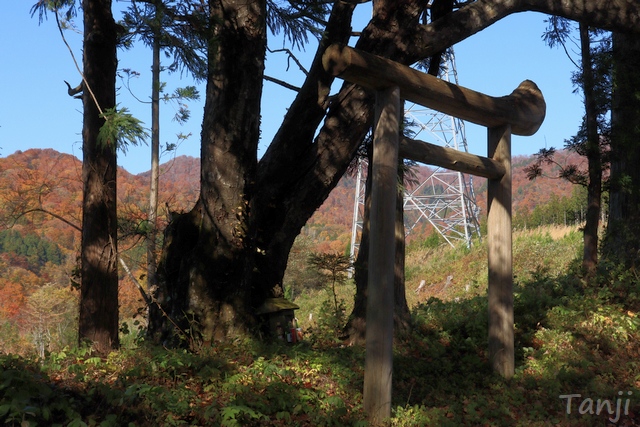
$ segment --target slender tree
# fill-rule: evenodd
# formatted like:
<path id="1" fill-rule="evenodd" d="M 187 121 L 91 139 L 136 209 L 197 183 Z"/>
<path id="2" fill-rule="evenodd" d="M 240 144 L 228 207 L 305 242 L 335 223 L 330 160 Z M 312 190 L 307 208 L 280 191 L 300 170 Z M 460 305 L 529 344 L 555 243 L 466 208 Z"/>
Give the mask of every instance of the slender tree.
<path id="1" fill-rule="evenodd" d="M 116 50 L 121 30 L 113 18 L 110 0 L 83 0 L 82 7 L 84 28 L 83 39 L 82 83 L 76 88 L 69 87 L 69 95 L 82 94 L 83 108 L 83 160 L 82 175 L 83 187 L 80 271 L 79 343 L 89 343 L 97 353 L 104 354 L 119 346 L 118 299 L 116 184 L 117 164 L 117 149 L 124 149 L 127 141 L 136 143 L 145 135 L 139 121 L 131 116 L 126 109 L 117 109 L 115 88 L 117 61 Z M 33 14 L 39 12 L 41 21 L 48 11 L 53 11 L 61 34 L 66 44 L 59 16 L 65 8 L 64 19 L 71 19 L 75 12 L 75 2 L 68 0 L 40 0 L 32 9 Z"/>
<path id="2" fill-rule="evenodd" d="M 582 86 L 584 95 L 585 115 L 584 119 L 586 131 L 585 153 L 588 160 L 587 208 L 584 232 L 583 267 L 588 275 L 593 275 L 597 266 L 598 256 L 598 234 L 601 212 L 602 190 L 602 158 L 601 135 L 599 131 L 598 120 L 599 111 L 595 93 L 595 78 L 594 74 L 589 31 L 588 25 L 580 24 L 579 29 L 580 33 L 582 66 Z"/>
<path id="3" fill-rule="evenodd" d="M 312 253 L 308 259 L 308 263 L 316 269 L 317 269 L 318 273 L 326 276 L 330 281 L 330 289 L 334 304 L 334 312 L 337 318 L 341 318 L 341 316 L 336 285 L 344 283 L 347 277 L 347 273 L 351 266 L 351 262 L 348 255 L 337 253 Z"/>
<path id="4" fill-rule="evenodd" d="M 164 85 L 161 80 L 162 65 L 161 54 L 163 50 L 173 60 L 169 67 L 169 71 L 188 71 L 196 80 L 204 78 L 206 63 L 204 56 L 205 41 L 203 18 L 204 8 L 200 5 L 194 5 L 186 1 L 142 0 L 133 1 L 124 15 L 123 23 L 130 31 L 129 40 L 137 36 L 152 49 L 151 128 L 151 157 L 149 202 L 146 226 L 147 260 L 147 284 L 149 289 L 156 289 L 158 285 L 157 273 L 158 205 L 160 170 L 160 103 Z M 199 95 L 193 86 L 179 89 L 172 95 L 165 95 L 164 101 L 175 100 L 179 101 L 198 99 Z M 187 121 L 190 112 L 181 106 L 175 119 L 180 122 Z"/>
<path id="5" fill-rule="evenodd" d="M 609 38 L 594 31 L 595 36 L 603 36 L 596 46 L 592 47 L 593 38 L 587 25 L 580 23 L 579 28 L 580 64 L 573 62 L 580 69 L 574 75 L 574 84 L 581 89 L 584 98 L 585 114 L 580 128 L 577 134 L 565 142 L 567 148 L 587 158 L 587 170 L 583 171 L 575 165 L 558 165 L 560 170 L 557 177 L 584 186 L 587 190 L 587 207 L 583 232 L 583 254 L 582 265 L 586 276 L 592 276 L 595 272 L 598 260 L 598 235 L 601 213 L 603 178 L 603 169 L 607 163 L 603 159 L 609 140 L 609 129 L 607 117 L 610 107 L 610 47 Z M 569 57 L 573 61 L 565 44 L 571 36 L 571 23 L 564 18 L 553 17 L 549 20 L 550 25 L 544 37 L 551 47 L 561 45 Z M 541 164 L 546 163 L 555 163 L 553 157 L 555 149 L 543 149 L 538 153 L 536 162 L 525 168 L 529 179 L 534 179 L 542 174 Z"/>

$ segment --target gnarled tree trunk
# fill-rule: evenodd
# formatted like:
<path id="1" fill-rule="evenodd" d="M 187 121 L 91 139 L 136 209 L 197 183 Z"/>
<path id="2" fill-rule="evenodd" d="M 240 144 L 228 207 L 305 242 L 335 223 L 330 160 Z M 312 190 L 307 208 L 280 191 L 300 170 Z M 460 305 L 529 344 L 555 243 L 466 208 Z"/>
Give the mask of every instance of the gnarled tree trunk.
<path id="1" fill-rule="evenodd" d="M 287 113 L 280 129 L 260 162 L 255 165 L 259 126 L 259 103 L 264 56 L 264 23 L 266 18 L 264 0 L 258 2 L 222 0 L 217 2 L 210 0 L 211 22 L 216 31 L 210 42 L 209 72 L 202 135 L 201 197 L 196 207 L 169 227 L 159 270 L 161 281 L 157 297 L 166 313 L 184 329 L 188 326 L 187 316 L 196 315 L 202 332 L 208 337 L 223 337 L 251 326 L 254 320 L 253 309 L 267 296 L 279 294 L 289 252 L 296 236 L 343 175 L 372 122 L 372 94 L 355 85 L 345 83 L 337 95 L 328 97 L 333 78 L 324 72 L 320 58 L 329 44 L 348 41 L 351 31 L 351 18 L 356 2 L 335 2 L 315 58 L 305 82 Z M 557 14 L 603 27 L 621 26 L 636 32 L 639 19 L 632 4 L 623 0 L 587 2 L 561 2 L 545 0 L 476 0 L 430 25 L 418 25 L 426 2 L 417 0 L 402 1 L 377 0 L 374 5 L 373 18 L 361 35 L 356 48 L 408 64 L 426 58 L 479 31 L 511 13 L 532 10 Z M 173 326 L 163 319 L 161 310 L 151 317 L 151 331 L 167 331 Z"/>
<path id="2" fill-rule="evenodd" d="M 253 287 L 246 274 L 252 267 L 255 252 L 254 233 L 250 221 L 252 215 L 260 124 L 260 107 L 266 46 L 266 4 L 264 0 L 256 1 L 210 0 L 210 20 L 213 35 L 210 40 L 205 110 L 201 139 L 201 191 L 199 201 L 192 211 L 179 217 L 167 231 L 165 246 L 159 268 L 159 286 L 156 297 L 162 308 L 184 332 L 190 333 L 194 331 L 206 338 L 224 338 L 245 333 L 252 325 L 252 310 L 266 295 L 265 289 Z M 175 325 L 163 317 L 160 310 L 154 309 L 151 313 L 151 332 L 161 339 L 167 339 Z"/>

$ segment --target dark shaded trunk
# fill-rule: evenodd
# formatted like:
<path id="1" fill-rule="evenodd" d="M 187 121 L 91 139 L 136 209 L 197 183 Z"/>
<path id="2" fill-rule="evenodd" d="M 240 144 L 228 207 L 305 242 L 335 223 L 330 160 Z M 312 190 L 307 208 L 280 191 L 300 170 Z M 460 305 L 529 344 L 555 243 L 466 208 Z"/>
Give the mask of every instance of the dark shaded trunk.
<path id="1" fill-rule="evenodd" d="M 611 123 L 611 160 L 609 213 L 608 224 L 603 245 L 603 256 L 614 261 L 620 262 L 630 268 L 637 265 L 639 259 L 640 243 L 640 174 L 640 151 L 639 147 L 640 135 L 640 128 L 637 124 L 640 118 L 640 35 L 613 34 L 613 89 Z"/>
<path id="2" fill-rule="evenodd" d="M 327 197 L 348 168 L 350 162 L 371 126 L 372 118 L 373 94 L 356 85 L 345 83 L 339 93 L 329 103 L 326 97 L 331 79 L 322 69 L 320 58 L 328 44 L 346 41 L 350 34 L 350 18 L 353 6 L 336 2 L 327 31 L 309 74 L 315 72 L 318 80 L 308 79 L 303 89 L 290 109 L 274 141 L 260 161 L 257 184 L 260 210 L 256 220 L 259 233 L 259 245 L 266 250 L 265 256 L 260 258 L 259 270 L 263 281 L 273 286 L 281 286 L 288 255 L 295 238 L 311 216 Z M 399 5 L 395 2 L 377 1 L 376 6 L 380 19 L 374 19 L 364 31 L 357 44 L 358 48 L 391 57 L 405 63 L 414 61 L 404 54 L 410 35 L 417 26 L 420 8 L 414 1 Z M 316 127 L 324 119 L 324 123 L 313 144 L 300 142 L 310 139 L 316 131 Z M 307 85 L 312 92 L 306 100 L 302 97 Z M 301 110 L 310 102 L 312 106 L 301 117 Z M 306 129 L 306 123 L 314 126 Z"/>
<path id="3" fill-rule="evenodd" d="M 580 32 L 582 63 L 582 76 L 585 107 L 585 121 L 587 136 L 585 151 L 588 163 L 587 204 L 586 220 L 583 233 L 584 246 L 583 253 L 583 268 L 588 275 L 592 275 L 595 271 L 598 260 L 598 232 L 601 209 L 602 177 L 602 165 L 600 141 L 597 118 L 598 112 L 594 91 L 595 83 L 588 26 L 580 23 Z"/>
<path id="4" fill-rule="evenodd" d="M 159 286 L 156 297 L 163 310 L 154 309 L 151 313 L 150 331 L 157 339 L 167 340 L 178 325 L 187 338 L 221 339 L 246 333 L 253 325 L 251 313 L 267 294 L 265 289 L 252 287 L 246 273 L 251 270 L 256 248 L 253 243 L 254 231 L 249 223 L 252 214 L 260 119 L 260 106 L 266 44 L 265 26 L 266 6 L 265 1 L 243 2 L 210 0 L 209 4 L 212 33 L 209 43 L 209 65 L 201 147 L 201 193 L 196 207 L 189 213 L 180 217 L 167 229 L 165 246 L 159 267 Z M 172 322 L 162 316 L 162 310 L 172 316 Z"/>
<path id="5" fill-rule="evenodd" d="M 370 225 L 369 221 L 371 202 L 371 161 L 369 161 L 366 182 L 362 231 L 359 250 L 354 265 L 354 280 L 356 287 L 356 293 L 354 297 L 354 306 L 345 329 L 350 344 L 363 344 L 365 340 L 368 273 L 369 243 Z M 394 335 L 403 334 L 410 330 L 411 317 L 406 298 L 405 283 L 405 235 L 403 206 L 404 198 L 404 192 L 399 184 L 396 205 L 396 219 L 395 223 L 396 235 L 394 297 Z"/>
<path id="6" fill-rule="evenodd" d="M 399 175 L 399 179 L 396 203 L 395 240 L 396 245 L 394 270 L 395 274 L 394 291 L 394 333 L 396 336 L 405 335 L 409 332 L 411 325 L 411 316 L 406 299 L 405 278 L 405 250 L 406 248 L 404 218 L 404 187 L 403 183 L 404 179 L 403 166 L 398 167 Z"/>
<path id="7" fill-rule="evenodd" d="M 351 33 L 351 19 L 355 5 L 336 2 L 333 7 L 324 36 L 317 51 L 305 82 L 288 111 L 273 141 L 259 162 L 257 180 L 256 202 L 255 221 L 258 234 L 256 244 L 265 253 L 257 259 L 255 279 L 274 287 L 281 286 L 289 252 L 297 235 L 310 217 L 326 198 L 344 172 L 357 146 L 357 140 L 362 138 L 358 126 L 342 138 L 353 138 L 350 144 L 343 146 L 333 146 L 332 142 L 311 144 L 318 127 L 327 114 L 327 109 L 332 105 L 330 116 L 341 110 L 336 104 L 343 102 L 339 97 L 331 103 L 329 99 L 329 89 L 335 78 L 325 73 L 322 64 L 322 55 L 327 47 L 333 43 L 347 43 Z M 331 121 L 331 135 L 338 135 L 348 129 L 339 118 Z M 346 164 L 336 163 L 338 159 L 348 160 Z M 300 188 L 305 193 L 297 198 Z"/>
<path id="8" fill-rule="evenodd" d="M 364 205 L 360 243 L 358 253 L 354 265 L 354 280 L 356 288 L 356 292 L 354 298 L 354 306 L 345 329 L 345 331 L 351 344 L 363 344 L 365 340 L 368 273 L 369 243 L 370 222 L 369 222 L 371 203 L 371 183 L 372 171 L 370 155 L 367 164 L 367 170 L 364 201 Z"/>
<path id="9" fill-rule="evenodd" d="M 117 36 L 115 23 L 112 17 L 110 0 L 83 0 L 84 26 L 84 55 L 83 62 L 85 82 L 83 97 L 83 201 L 81 249 L 81 278 L 79 324 L 79 342 L 89 342 L 98 353 L 105 354 L 119 346 L 118 331 L 117 222 L 116 209 L 116 141 L 98 142 L 98 133 L 104 122 L 99 113 L 115 106 L 116 95 L 115 90 L 117 60 L 116 51 Z"/>

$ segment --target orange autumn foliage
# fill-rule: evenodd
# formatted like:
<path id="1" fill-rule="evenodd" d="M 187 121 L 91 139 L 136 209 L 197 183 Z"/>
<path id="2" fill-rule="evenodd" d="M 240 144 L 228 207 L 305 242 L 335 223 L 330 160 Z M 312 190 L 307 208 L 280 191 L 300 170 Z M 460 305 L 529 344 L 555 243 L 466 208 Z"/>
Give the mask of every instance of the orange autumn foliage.
<path id="1" fill-rule="evenodd" d="M 0 318 L 11 319 L 17 315 L 25 304 L 25 295 L 22 286 L 14 282 L 1 278 L 0 279 Z"/>

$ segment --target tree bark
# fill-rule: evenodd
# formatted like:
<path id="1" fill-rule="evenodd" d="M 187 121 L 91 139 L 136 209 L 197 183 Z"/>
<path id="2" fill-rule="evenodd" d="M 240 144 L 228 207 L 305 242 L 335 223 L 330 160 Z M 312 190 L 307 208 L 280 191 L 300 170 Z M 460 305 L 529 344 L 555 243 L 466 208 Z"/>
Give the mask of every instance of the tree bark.
<path id="1" fill-rule="evenodd" d="M 162 308 L 189 338 L 221 339 L 246 333 L 253 325 L 251 313 L 268 294 L 267 289 L 252 287 L 247 278 L 252 268 L 255 253 L 254 232 L 249 220 L 252 213 L 260 124 L 260 107 L 266 45 L 266 1 L 211 1 L 209 21 L 213 31 L 209 44 L 209 67 L 207 81 L 205 109 L 201 139 L 201 192 L 197 205 L 189 214 L 181 216 L 174 226 L 169 228 L 159 269 L 160 283 L 156 297 Z M 153 310 L 150 332 L 160 339 L 167 339 L 174 325 L 162 316 L 161 310 Z"/>
<path id="2" fill-rule="evenodd" d="M 160 58 L 160 52 L 161 48 L 160 43 L 161 31 L 160 27 L 162 20 L 163 8 L 161 0 L 154 3 L 154 20 L 152 24 L 153 39 L 152 44 L 152 85 L 151 108 L 151 172 L 149 192 L 149 205 L 147 221 L 147 289 L 150 290 L 156 289 L 158 285 L 157 270 L 157 257 L 156 253 L 158 232 L 157 227 L 159 182 L 160 133 L 160 67 L 161 63 Z"/>
<path id="3" fill-rule="evenodd" d="M 586 152 L 588 163 L 587 205 L 586 220 L 583 235 L 584 246 L 583 251 L 583 268 L 589 276 L 595 273 L 598 260 L 598 232 L 601 208 L 602 176 L 602 167 L 600 141 L 597 119 L 597 108 L 594 91 L 595 84 L 592 65 L 590 39 L 588 26 L 580 23 L 580 32 L 582 63 L 582 71 L 583 89 L 585 100 L 585 121 L 587 133 Z"/>
<path id="4" fill-rule="evenodd" d="M 640 36 L 617 33 L 613 35 L 613 52 L 614 68 L 611 125 L 611 153 L 610 192 L 608 225 L 603 244 L 603 256 L 631 268 L 637 265 L 640 248 L 640 176 L 640 151 L 637 146 L 640 139 L 640 129 L 636 124 L 640 117 L 640 98 L 639 94 L 640 80 Z"/>
<path id="5" fill-rule="evenodd" d="M 322 70 L 321 56 L 328 45 L 348 42 L 354 2 L 335 2 L 325 31 L 307 78 L 268 149 L 256 167 L 260 91 L 264 56 L 264 3 L 245 5 L 226 0 L 216 2 L 210 0 L 211 22 L 217 33 L 211 40 L 210 64 L 202 139 L 202 189 L 199 204 L 169 228 L 159 270 L 162 278 L 158 296 L 185 295 L 182 301 L 162 301 L 167 313 L 196 312 L 201 319 L 203 330 L 223 336 L 235 326 L 252 321 L 251 310 L 263 297 L 280 293 L 289 252 L 296 236 L 339 181 L 372 123 L 372 94 L 353 84 L 344 83 L 339 93 L 331 98 L 328 91 L 334 79 Z M 539 0 L 478 0 L 428 25 L 418 25 L 426 3 L 418 0 L 402 1 L 376 0 L 373 17 L 355 45 L 359 49 L 407 64 L 426 58 L 476 33 L 509 14 L 529 10 L 554 13 L 599 27 L 640 31 L 640 16 L 635 3 L 619 0 L 590 2 Z M 188 237 L 180 236 L 181 229 Z"/>
<path id="6" fill-rule="evenodd" d="M 105 354 L 119 346 L 118 333 L 117 221 L 116 210 L 116 141 L 98 142 L 98 133 L 105 121 L 99 116 L 105 109 L 115 107 L 115 90 L 117 59 L 116 52 L 116 25 L 111 12 L 111 0 L 83 0 L 84 24 L 84 54 L 83 63 L 85 82 L 85 89 L 83 93 L 83 201 L 81 249 L 81 278 L 79 324 L 79 342 L 89 342 L 98 353 Z M 87 88 L 91 89 L 95 97 L 95 102 Z"/>

